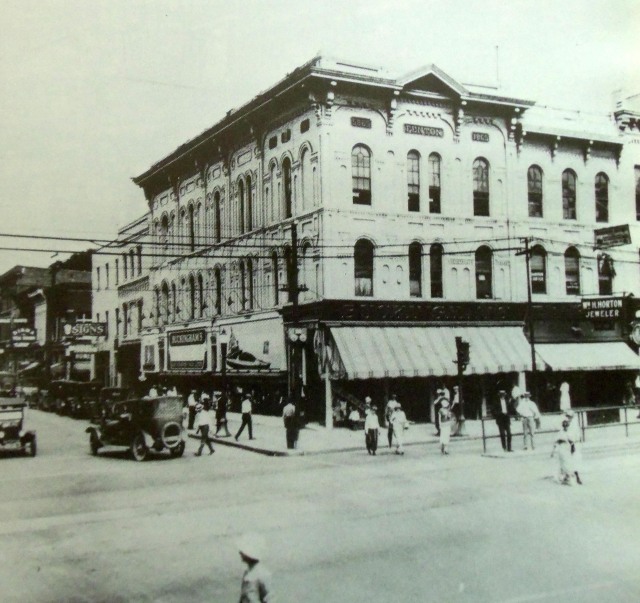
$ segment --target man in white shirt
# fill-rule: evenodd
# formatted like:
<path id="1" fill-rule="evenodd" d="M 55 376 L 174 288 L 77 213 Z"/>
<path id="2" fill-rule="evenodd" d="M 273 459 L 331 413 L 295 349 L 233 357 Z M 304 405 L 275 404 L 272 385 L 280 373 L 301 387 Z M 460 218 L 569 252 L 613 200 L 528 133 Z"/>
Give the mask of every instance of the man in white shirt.
<path id="1" fill-rule="evenodd" d="M 250 440 L 253 440 L 252 425 L 252 398 L 251 394 L 247 393 L 242 401 L 241 408 L 242 418 L 242 422 L 240 427 L 238 431 L 235 436 L 235 440 L 238 441 L 238 439 L 244 429 L 245 425 L 248 427 L 249 437 Z"/>
<path id="2" fill-rule="evenodd" d="M 389 448 L 393 447 L 392 446 L 393 434 L 393 426 L 391 421 L 395 408 L 401 406 L 397 399 L 396 394 L 392 394 L 386 406 L 385 413 L 385 418 L 387 422 L 388 434 L 388 440 Z"/>
<path id="3" fill-rule="evenodd" d="M 215 415 L 210 406 L 209 400 L 205 400 L 203 403 L 203 407 L 196 417 L 195 423 L 196 431 L 199 431 L 201 436 L 201 440 L 199 448 L 195 455 L 200 456 L 205 445 L 208 446 L 210 455 L 214 453 L 215 451 L 212 446 L 209 437 L 209 432 L 212 430 L 215 423 Z"/>
<path id="4" fill-rule="evenodd" d="M 536 428 L 536 420 L 540 421 L 540 413 L 536 403 L 530 399 L 530 393 L 527 391 L 522 394 L 516 408 L 516 412 L 522 421 L 524 445 L 524 450 L 528 450 L 527 441 L 527 437 L 529 437 L 532 451 L 535 449 L 534 442 L 534 436 Z"/>
<path id="5" fill-rule="evenodd" d="M 371 455 L 376 455 L 380 425 L 377 414 L 377 406 L 372 406 L 367 409 L 364 425 L 365 437 L 365 441 L 368 453 Z"/>
<path id="6" fill-rule="evenodd" d="M 287 447 L 289 449 L 294 449 L 297 439 L 297 425 L 296 408 L 291 398 L 283 409 L 283 421 L 285 426 Z"/>
<path id="7" fill-rule="evenodd" d="M 188 397 L 187 402 L 189 414 L 188 423 L 188 429 L 194 429 L 194 423 L 196 412 L 197 401 L 196 396 L 196 390 L 192 389 L 190 394 Z"/>

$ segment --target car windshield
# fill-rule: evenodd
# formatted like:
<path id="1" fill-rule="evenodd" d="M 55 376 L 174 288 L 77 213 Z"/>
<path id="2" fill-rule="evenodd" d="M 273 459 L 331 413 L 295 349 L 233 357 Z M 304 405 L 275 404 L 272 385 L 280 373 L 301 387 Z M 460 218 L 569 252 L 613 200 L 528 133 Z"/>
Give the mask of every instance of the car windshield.
<path id="1" fill-rule="evenodd" d="M 173 418 L 181 416 L 182 412 L 182 399 L 179 397 L 158 398 L 156 409 L 154 415 L 157 418 Z"/>

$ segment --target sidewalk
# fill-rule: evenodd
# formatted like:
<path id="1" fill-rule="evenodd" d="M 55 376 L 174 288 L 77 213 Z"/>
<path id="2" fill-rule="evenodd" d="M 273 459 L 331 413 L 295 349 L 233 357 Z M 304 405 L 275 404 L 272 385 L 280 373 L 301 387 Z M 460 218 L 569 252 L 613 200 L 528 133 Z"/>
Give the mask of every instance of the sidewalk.
<path id="1" fill-rule="evenodd" d="M 246 427 L 237 442 L 234 437 L 241 424 L 241 415 L 237 413 L 227 413 L 228 425 L 231 437 L 212 436 L 212 441 L 217 444 L 231 446 L 270 456 L 293 456 L 354 451 L 365 451 L 364 433 L 362 429 L 354 431 L 340 426 L 330 430 L 316 423 L 310 423 L 300 430 L 296 450 L 287 449 L 282 417 L 253 415 L 253 440 L 250 440 Z M 465 450 L 489 457 L 503 458 L 507 455 L 502 451 L 495 421 L 487 419 L 484 423 L 486 435 L 491 437 L 487 442 L 487 452 L 483 452 L 482 435 L 482 421 L 468 419 L 465 423 L 465 436 L 451 438 L 450 448 L 453 452 L 461 443 L 466 443 Z M 625 437 L 625 425 L 614 425 L 606 428 L 587 430 L 584 449 L 608 447 L 635 446 L 640 445 L 640 421 L 635 419 L 629 426 L 629 437 Z M 560 427 L 560 415 L 548 415 L 542 417 L 541 431 L 536 436 L 536 451 L 523 451 L 521 422 L 514 419 L 511 424 L 513 447 L 515 456 L 550 453 L 553 437 Z M 438 446 L 438 438 L 435 434 L 435 427 L 432 423 L 411 424 L 405 435 L 404 446 L 425 445 Z M 386 427 L 382 427 L 379 436 L 379 449 L 388 447 Z M 194 430 L 189 430 L 189 437 L 199 439 Z"/>

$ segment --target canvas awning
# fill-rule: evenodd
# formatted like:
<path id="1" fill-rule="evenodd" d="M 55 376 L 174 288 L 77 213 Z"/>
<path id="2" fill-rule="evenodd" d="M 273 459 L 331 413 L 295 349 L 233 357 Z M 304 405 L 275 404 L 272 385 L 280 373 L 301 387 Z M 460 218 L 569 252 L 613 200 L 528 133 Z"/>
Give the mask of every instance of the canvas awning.
<path id="1" fill-rule="evenodd" d="M 590 342 L 583 343 L 535 344 L 535 350 L 539 357 L 552 369 L 556 371 L 601 370 L 640 370 L 640 357 L 636 354 L 623 342 Z"/>
<path id="2" fill-rule="evenodd" d="M 331 329 L 347 379 L 447 376 L 457 376 L 455 336 L 459 336 L 470 343 L 470 361 L 465 374 L 495 374 L 505 372 L 531 371 L 531 357 L 530 346 L 520 326 L 413 326 L 405 327 L 383 326 L 338 326 Z"/>

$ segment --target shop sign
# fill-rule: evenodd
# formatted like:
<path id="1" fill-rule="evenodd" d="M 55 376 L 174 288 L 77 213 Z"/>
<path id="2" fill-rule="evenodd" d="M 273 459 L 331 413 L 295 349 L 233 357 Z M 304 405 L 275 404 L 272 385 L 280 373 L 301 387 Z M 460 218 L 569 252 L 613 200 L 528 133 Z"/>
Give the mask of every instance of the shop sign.
<path id="1" fill-rule="evenodd" d="M 107 333 L 107 323 L 101 322 L 82 321 L 84 322 L 69 323 L 65 323 L 63 328 L 65 336 L 72 338 L 87 337 L 104 337 Z"/>
<path id="2" fill-rule="evenodd" d="M 414 124 L 404 124 L 404 132 L 410 134 L 416 134 L 425 136 L 444 138 L 444 129 L 440 128 L 420 125 Z"/>
<path id="3" fill-rule="evenodd" d="M 359 117 L 351 117 L 351 126 L 356 127 L 370 129 L 372 128 L 372 123 L 371 119 L 367 118 Z"/>
<path id="4" fill-rule="evenodd" d="M 582 299 L 582 309 L 587 319 L 594 320 L 609 320 L 619 318 L 623 307 L 623 297 L 617 298 L 604 298 Z"/>
<path id="5" fill-rule="evenodd" d="M 489 134 L 480 132 L 472 132 L 472 141 L 488 143 L 490 141 L 490 137 Z"/>
<path id="6" fill-rule="evenodd" d="M 14 347 L 27 347 L 33 343 L 37 341 L 36 333 L 35 329 L 26 327 L 21 327 L 13 330 L 12 335 L 12 343 Z"/>
<path id="7" fill-rule="evenodd" d="M 597 249 L 605 249 L 618 246 L 630 244 L 631 240 L 629 225 L 625 224 L 626 225 L 621 225 L 603 228 L 594 230 L 595 242 L 594 247 Z"/>
<path id="8" fill-rule="evenodd" d="M 206 329 L 189 329 L 187 330 L 176 331 L 168 333 L 168 371 L 205 370 L 207 354 L 206 345 Z"/>

